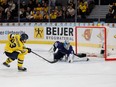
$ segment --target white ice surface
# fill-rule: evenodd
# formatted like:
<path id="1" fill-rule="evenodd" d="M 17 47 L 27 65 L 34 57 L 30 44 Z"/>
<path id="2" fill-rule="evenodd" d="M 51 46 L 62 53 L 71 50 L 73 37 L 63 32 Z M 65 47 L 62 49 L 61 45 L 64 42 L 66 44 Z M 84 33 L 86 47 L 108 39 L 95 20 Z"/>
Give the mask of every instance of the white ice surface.
<path id="1" fill-rule="evenodd" d="M 28 69 L 27 72 L 18 72 L 17 69 L 17 60 L 16 60 L 10 64 L 11 66 L 12 67 L 8 68 L 2 65 L 2 64 L 6 59 L 7 58 L 4 53 L 3 55 L 4 49 L 4 44 L 0 44 L 0 87 L 116 87 L 116 61 L 107 61 L 107 62 L 102 58 L 90 58 L 90 61 L 86 62 L 87 61 L 75 61 L 74 63 L 60 62 L 53 64 L 51 64 L 47 62 L 35 55 L 31 53 L 26 55 L 25 57 L 24 66 Z M 49 45 L 31 45 L 27 44 L 28 47 L 32 48 L 33 51 L 37 53 L 46 58 L 49 60 L 53 60 L 52 58 L 52 54 L 46 51 L 49 50 L 51 46 Z"/>

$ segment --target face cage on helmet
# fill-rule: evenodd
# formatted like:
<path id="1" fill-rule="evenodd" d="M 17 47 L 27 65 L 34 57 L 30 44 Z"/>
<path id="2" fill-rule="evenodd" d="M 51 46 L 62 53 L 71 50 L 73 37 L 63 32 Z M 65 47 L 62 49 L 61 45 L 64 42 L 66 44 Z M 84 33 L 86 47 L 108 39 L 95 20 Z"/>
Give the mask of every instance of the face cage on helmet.
<path id="1" fill-rule="evenodd" d="M 68 50 L 69 50 L 70 44 L 71 43 L 64 43 L 64 48 Z"/>

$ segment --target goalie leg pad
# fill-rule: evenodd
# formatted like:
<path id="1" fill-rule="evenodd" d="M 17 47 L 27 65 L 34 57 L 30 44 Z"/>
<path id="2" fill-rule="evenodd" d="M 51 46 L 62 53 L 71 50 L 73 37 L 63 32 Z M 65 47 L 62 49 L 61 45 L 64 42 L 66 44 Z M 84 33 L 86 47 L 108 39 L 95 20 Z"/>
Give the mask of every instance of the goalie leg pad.
<path id="1" fill-rule="evenodd" d="M 68 58 L 68 62 L 71 63 L 72 63 L 74 59 L 74 55 L 72 54 L 70 54 Z"/>
<path id="2" fill-rule="evenodd" d="M 54 53 L 54 59 L 55 59 L 59 60 L 63 58 L 64 54 L 62 54 L 62 53 L 58 51 L 57 53 Z"/>

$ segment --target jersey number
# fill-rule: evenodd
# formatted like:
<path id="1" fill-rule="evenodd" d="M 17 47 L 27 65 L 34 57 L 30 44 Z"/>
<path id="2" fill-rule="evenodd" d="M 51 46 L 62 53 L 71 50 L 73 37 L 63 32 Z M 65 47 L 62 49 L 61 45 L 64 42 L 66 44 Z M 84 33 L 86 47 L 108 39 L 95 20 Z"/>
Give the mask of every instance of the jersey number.
<path id="1" fill-rule="evenodd" d="M 11 40 L 10 43 L 11 41 L 10 46 L 12 48 L 16 47 L 16 45 L 15 40 Z"/>

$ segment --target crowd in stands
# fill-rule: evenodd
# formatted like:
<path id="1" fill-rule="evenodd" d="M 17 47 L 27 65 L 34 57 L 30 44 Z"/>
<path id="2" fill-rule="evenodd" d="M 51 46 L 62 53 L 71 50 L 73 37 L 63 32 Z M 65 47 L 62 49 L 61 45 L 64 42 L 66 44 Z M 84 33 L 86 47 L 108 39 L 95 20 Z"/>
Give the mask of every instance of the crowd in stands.
<path id="1" fill-rule="evenodd" d="M 16 5 L 17 6 L 12 0 L 0 0 L 0 18 L 1 22 L 3 20 L 10 20 L 14 19 L 15 15 L 16 17 L 18 12 Z"/>
<path id="2" fill-rule="evenodd" d="M 60 3 L 56 1 L 63 1 L 61 0 L 0 0 L 0 22 L 15 21 L 22 21 L 27 22 L 32 21 L 30 22 L 37 21 L 39 22 L 43 21 L 47 21 L 52 20 L 57 22 L 58 21 L 66 21 L 70 22 L 70 20 L 75 20 L 75 18 L 80 19 L 87 19 L 87 17 L 91 12 L 95 5 L 97 0 L 76 0 L 78 1 L 72 0 L 65 0 L 67 1 L 66 4 L 62 4 L 65 2 L 62 2 Z M 110 3 L 109 7 L 109 11 L 107 15 L 106 13 L 106 19 L 116 19 L 116 2 L 112 3 Z M 102 0 L 102 2 L 107 2 L 104 0 Z M 113 1 L 115 0 L 111 0 Z"/>
<path id="3" fill-rule="evenodd" d="M 94 6 L 94 0 L 78 0 L 75 2 L 75 0 L 67 0 L 67 5 L 63 6 L 61 3 L 57 3 L 57 0 L 28 0 L 28 2 L 26 2 L 23 0 L 20 2 L 18 2 L 18 0 L 0 0 L 0 21 L 10 21 L 14 20 L 27 21 L 33 21 L 37 20 L 35 21 L 50 20 L 48 19 L 53 20 L 62 20 L 71 19 L 75 19 L 75 15 L 78 17 L 76 18 L 85 19 L 86 19 L 86 16 L 89 15 L 92 10 Z M 77 1 L 77 4 L 74 3 L 76 3 Z M 20 3 L 20 6 L 19 4 Z M 76 5 L 78 6 L 75 6 Z"/>
<path id="4" fill-rule="evenodd" d="M 109 6 L 109 11 L 106 15 L 106 19 L 116 19 L 116 2 L 115 2 L 110 5 Z"/>

